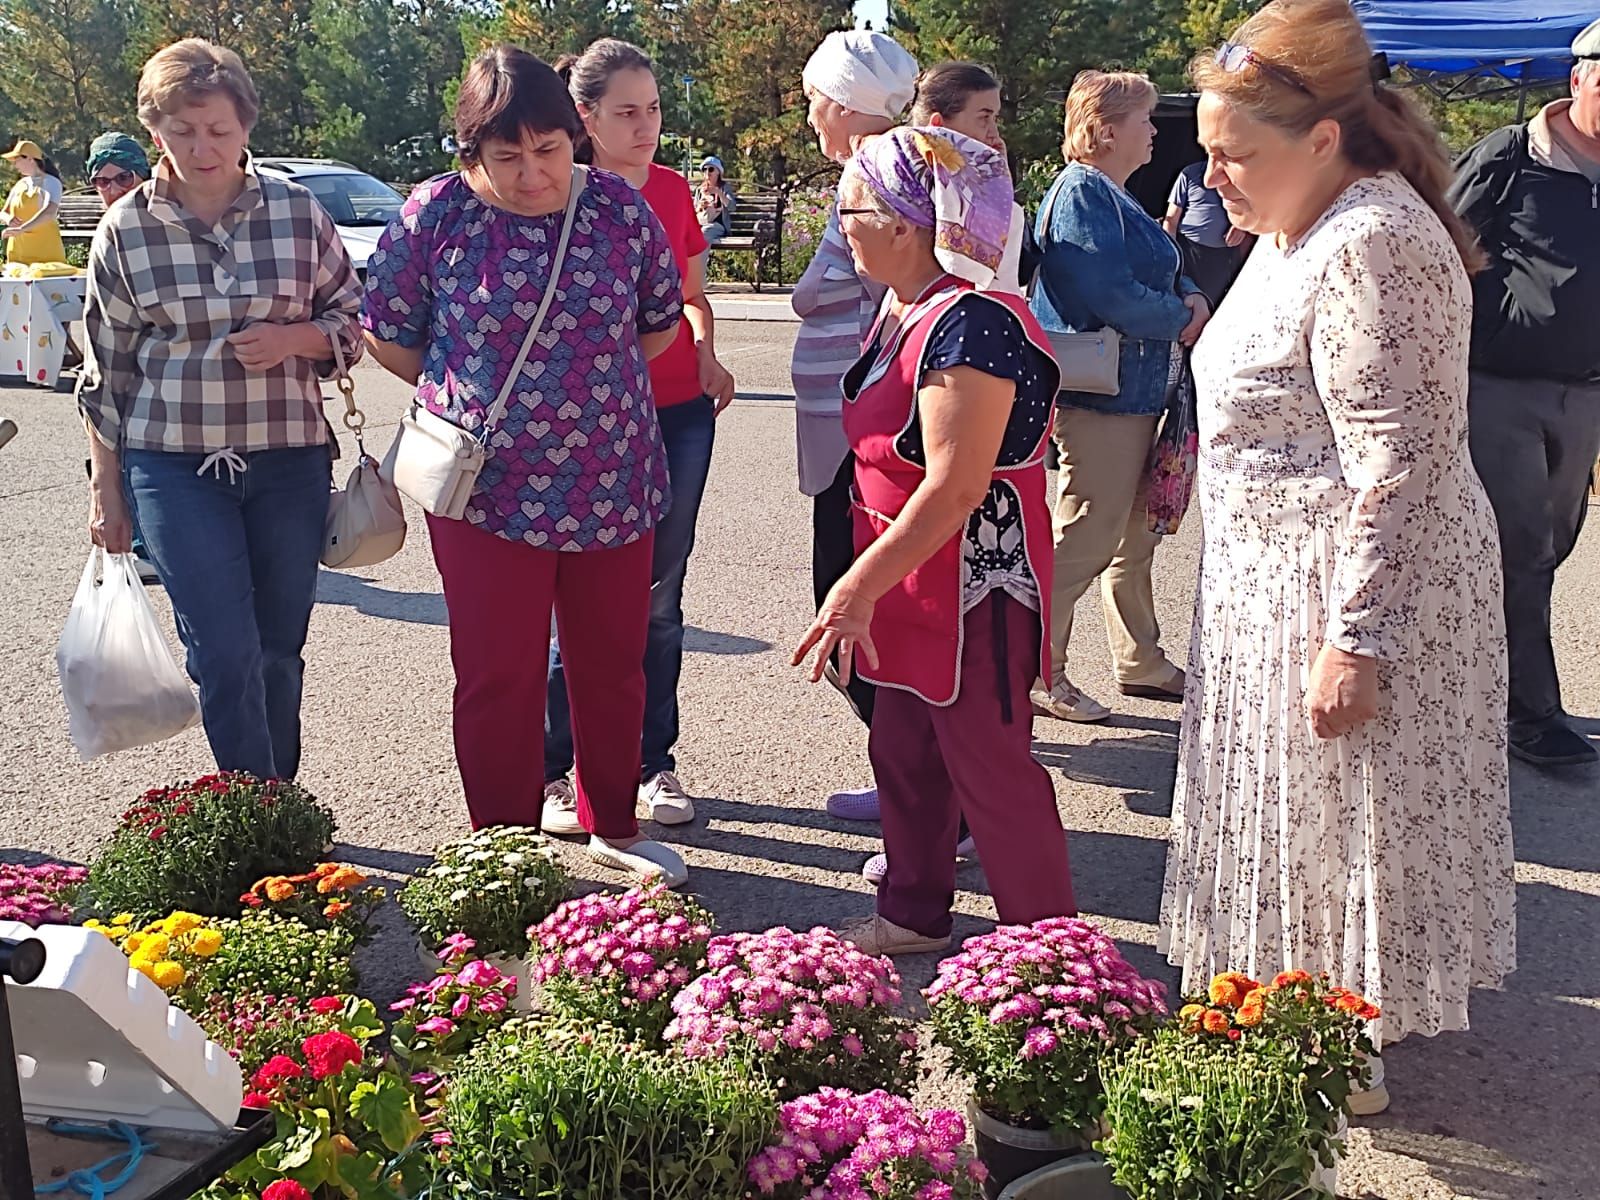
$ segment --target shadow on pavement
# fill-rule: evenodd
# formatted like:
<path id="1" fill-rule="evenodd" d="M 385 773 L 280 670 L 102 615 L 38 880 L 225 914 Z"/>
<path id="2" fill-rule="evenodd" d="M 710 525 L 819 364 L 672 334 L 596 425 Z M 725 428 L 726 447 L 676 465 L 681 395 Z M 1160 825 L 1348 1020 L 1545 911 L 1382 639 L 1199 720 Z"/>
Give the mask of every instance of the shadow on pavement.
<path id="1" fill-rule="evenodd" d="M 387 590 L 357 576 L 324 570 L 319 572 L 317 599 L 319 603 L 350 606 L 362 614 L 382 619 L 437 626 L 448 625 L 443 593 L 433 592 L 408 592 Z"/>
<path id="2" fill-rule="evenodd" d="M 1129 810 L 1143 815 L 1165 818 L 1170 814 L 1176 767 L 1176 723 L 1124 717 L 1120 723 L 1156 730 L 1135 737 L 1097 738 L 1083 744 L 1034 742 L 1034 757 L 1049 770 L 1057 770 L 1075 782 L 1123 790 L 1123 801 Z"/>
<path id="3" fill-rule="evenodd" d="M 762 653 L 773 649 L 772 643 L 758 639 L 712 631 L 692 626 L 685 626 L 684 651 L 720 655 L 744 655 Z"/>

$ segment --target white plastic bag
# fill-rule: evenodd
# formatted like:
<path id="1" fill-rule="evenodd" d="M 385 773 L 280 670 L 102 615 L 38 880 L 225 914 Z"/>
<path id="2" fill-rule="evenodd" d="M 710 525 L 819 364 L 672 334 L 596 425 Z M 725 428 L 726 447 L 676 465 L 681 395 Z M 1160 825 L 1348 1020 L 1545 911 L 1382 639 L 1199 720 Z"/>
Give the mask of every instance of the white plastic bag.
<path id="1" fill-rule="evenodd" d="M 70 717 L 70 737 L 81 759 L 86 761 L 105 754 L 166 740 L 194 725 L 200 718 L 198 703 L 182 671 L 176 666 L 130 554 L 109 555 L 97 547 L 92 550 L 64 627 L 56 655 L 59 680 Z M 97 567 L 104 561 L 103 580 L 96 582 Z"/>

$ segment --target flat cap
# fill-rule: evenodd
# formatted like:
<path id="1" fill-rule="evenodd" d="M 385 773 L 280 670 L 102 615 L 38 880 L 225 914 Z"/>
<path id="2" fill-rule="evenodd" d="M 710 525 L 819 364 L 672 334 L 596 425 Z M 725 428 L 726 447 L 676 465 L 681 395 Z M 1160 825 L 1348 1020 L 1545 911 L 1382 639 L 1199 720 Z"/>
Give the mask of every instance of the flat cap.
<path id="1" fill-rule="evenodd" d="M 1581 31 L 1572 44 L 1571 51 L 1574 57 L 1580 59 L 1600 59 L 1600 18 Z"/>

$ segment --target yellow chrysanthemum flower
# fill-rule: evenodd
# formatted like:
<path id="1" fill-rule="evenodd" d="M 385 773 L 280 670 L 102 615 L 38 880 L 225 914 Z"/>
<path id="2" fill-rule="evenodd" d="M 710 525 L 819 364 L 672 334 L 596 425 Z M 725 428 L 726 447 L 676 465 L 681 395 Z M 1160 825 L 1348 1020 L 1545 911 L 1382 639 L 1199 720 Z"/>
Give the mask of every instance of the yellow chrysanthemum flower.
<path id="1" fill-rule="evenodd" d="M 139 952 L 159 960 L 167 956 L 171 946 L 171 938 L 165 933 L 157 931 L 146 935 L 138 948 Z"/>
<path id="2" fill-rule="evenodd" d="M 123 943 L 123 950 L 131 956 L 141 949 L 147 935 L 138 930 L 128 934 Z"/>
<path id="3" fill-rule="evenodd" d="M 168 960 L 159 962 L 154 965 L 150 978 L 165 991 L 170 991 L 182 985 L 186 979 L 186 973 L 183 967 L 176 962 Z"/>
<path id="4" fill-rule="evenodd" d="M 190 912 L 176 911 L 171 914 L 161 922 L 162 931 L 170 936 L 177 937 L 196 929 L 204 924 L 204 919 L 198 915 Z"/>
<path id="5" fill-rule="evenodd" d="M 131 926 L 134 919 L 133 913 L 127 912 L 121 912 L 112 917 L 111 924 L 117 926 Z"/>
<path id="6" fill-rule="evenodd" d="M 205 928 L 197 931 L 190 942 L 189 951 L 196 956 L 203 958 L 211 957 L 221 949 L 224 939 L 222 933 L 215 929 Z"/>

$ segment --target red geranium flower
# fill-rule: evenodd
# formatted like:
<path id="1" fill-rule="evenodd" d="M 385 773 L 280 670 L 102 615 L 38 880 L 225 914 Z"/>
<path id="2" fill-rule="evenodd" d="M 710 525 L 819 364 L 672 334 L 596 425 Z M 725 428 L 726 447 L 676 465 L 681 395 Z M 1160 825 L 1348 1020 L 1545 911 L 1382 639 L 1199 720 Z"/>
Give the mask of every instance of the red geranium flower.
<path id="1" fill-rule="evenodd" d="M 343 1003 L 340 998 L 333 996 L 324 996 L 312 1000 L 309 1006 L 313 1012 L 325 1015 L 333 1013 L 342 1009 Z"/>
<path id="2" fill-rule="evenodd" d="M 352 1037 L 341 1031 L 335 1030 L 305 1038 L 302 1047 L 314 1079 L 321 1080 L 340 1073 L 347 1065 L 360 1064 L 363 1055 L 361 1047 Z"/>
<path id="3" fill-rule="evenodd" d="M 261 1194 L 263 1200 L 311 1200 L 311 1193 L 302 1185 L 295 1180 L 285 1178 L 276 1181 L 266 1187 Z"/>
<path id="4" fill-rule="evenodd" d="M 242 1107 L 252 1109 L 270 1109 L 272 1104 L 272 1097 L 257 1091 L 252 1091 L 245 1094 L 242 1101 Z"/>
<path id="5" fill-rule="evenodd" d="M 258 1091 L 271 1091 L 285 1080 L 303 1077 L 305 1072 L 302 1066 L 287 1056 L 279 1054 L 275 1056 L 259 1068 L 252 1080 L 252 1084 Z"/>

